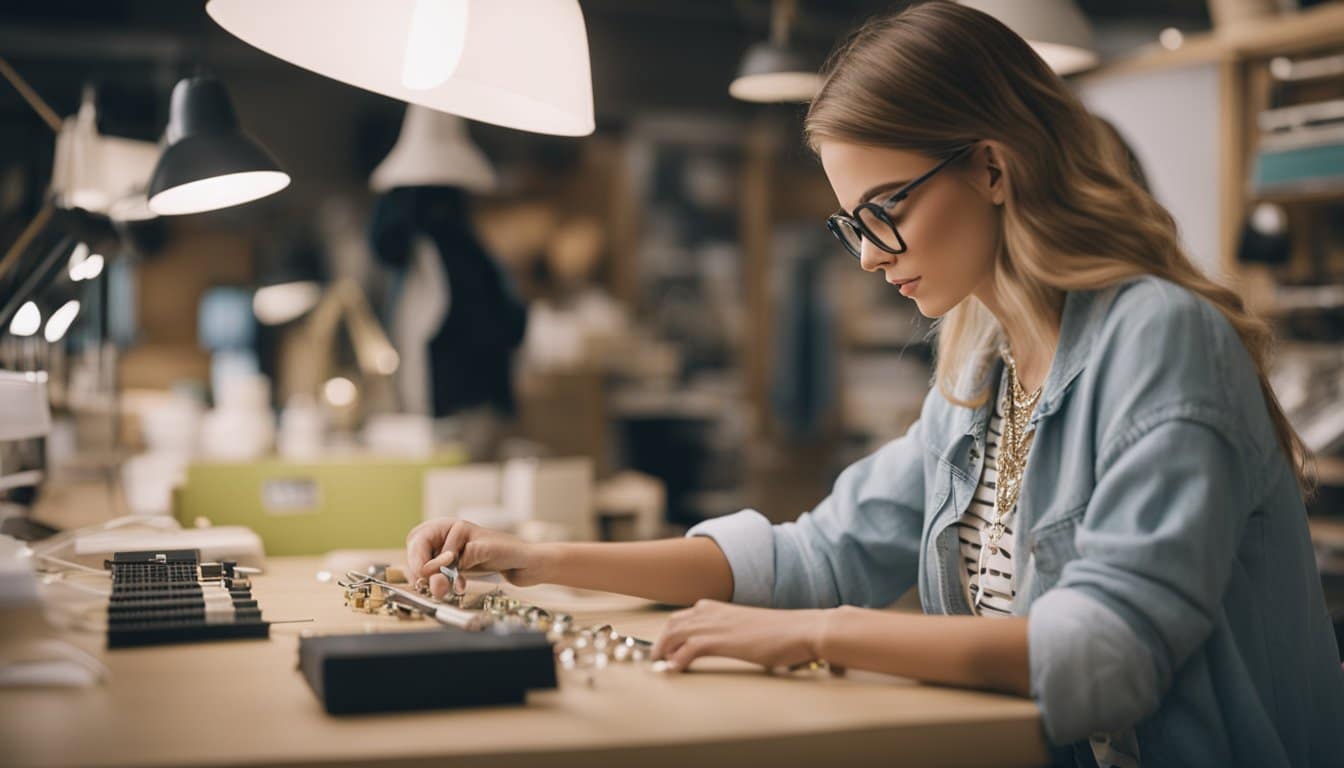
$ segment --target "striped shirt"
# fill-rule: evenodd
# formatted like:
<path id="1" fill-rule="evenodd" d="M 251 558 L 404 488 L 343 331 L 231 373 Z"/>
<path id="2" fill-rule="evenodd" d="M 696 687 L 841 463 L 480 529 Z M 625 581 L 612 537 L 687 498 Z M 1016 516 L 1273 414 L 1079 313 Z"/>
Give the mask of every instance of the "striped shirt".
<path id="1" fill-rule="evenodd" d="M 973 613 L 986 616 L 1010 616 L 1016 591 L 1013 561 L 1013 529 L 1016 507 L 1004 518 L 1005 530 L 998 543 L 998 553 L 982 552 L 989 526 L 995 519 L 995 493 L 998 479 L 997 464 L 1003 429 L 1004 393 L 999 392 L 987 434 L 985 458 L 979 483 L 972 502 L 957 524 L 963 567 L 963 585 Z M 1101 768 L 1140 768 L 1140 750 L 1133 728 L 1109 734 L 1095 734 L 1089 739 L 1094 759 Z M 1029 431 L 1026 439 L 1028 447 L 1034 433 Z"/>
<path id="2" fill-rule="evenodd" d="M 1012 615 L 1012 604 L 1016 591 L 1013 561 L 1013 539 L 1016 507 L 1004 518 L 1005 530 L 998 543 L 998 553 L 982 552 L 990 524 L 996 519 L 995 494 L 998 477 L 997 461 L 1003 428 L 1004 395 L 1001 391 L 997 399 L 987 434 L 985 457 L 981 477 L 972 502 L 957 524 L 963 567 L 963 585 L 973 613 L 991 616 Z M 1028 444 L 1032 436 L 1028 433 Z"/>

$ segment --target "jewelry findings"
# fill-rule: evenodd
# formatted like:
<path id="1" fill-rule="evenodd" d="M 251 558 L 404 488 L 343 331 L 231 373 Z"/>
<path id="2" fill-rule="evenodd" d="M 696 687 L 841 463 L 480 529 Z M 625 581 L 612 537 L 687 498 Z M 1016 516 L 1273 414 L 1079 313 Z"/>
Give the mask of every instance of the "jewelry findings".
<path id="1" fill-rule="evenodd" d="M 545 632 L 563 669 L 589 673 L 613 663 L 640 663 L 649 661 L 653 645 L 651 641 L 618 632 L 609 624 L 580 627 L 575 625 L 573 616 L 525 603 L 497 589 L 468 602 L 465 594 L 450 594 L 441 604 L 430 597 L 427 580 L 420 579 L 416 586 L 418 594 L 400 589 L 373 576 L 352 571 L 346 574 L 348 581 L 338 582 L 345 590 L 346 604 L 353 609 L 368 613 L 391 613 L 403 618 L 431 617 L 469 630 L 487 630 L 503 633 L 523 629 Z"/>

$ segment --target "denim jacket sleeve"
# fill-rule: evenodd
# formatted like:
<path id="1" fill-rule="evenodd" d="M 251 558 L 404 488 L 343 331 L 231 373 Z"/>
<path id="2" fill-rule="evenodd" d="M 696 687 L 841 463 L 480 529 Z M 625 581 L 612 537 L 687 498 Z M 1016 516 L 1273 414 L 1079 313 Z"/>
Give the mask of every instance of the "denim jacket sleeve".
<path id="1" fill-rule="evenodd" d="M 734 578 L 733 603 L 779 608 L 822 608 L 848 604 L 880 608 L 892 603 L 916 582 L 924 503 L 924 445 L 918 420 L 904 435 L 843 470 L 828 497 L 794 522 L 772 525 L 756 510 L 746 510 L 699 523 L 686 536 L 708 536 L 716 542 L 728 559 Z"/>
<path id="2" fill-rule="evenodd" d="M 1157 710 L 1177 671 L 1209 637 L 1217 620 L 1237 548 L 1254 503 L 1254 479 L 1245 430 L 1224 392 L 1230 380 L 1244 380 L 1248 358 L 1227 367 L 1226 359 L 1245 348 L 1202 308 L 1152 302 L 1127 309 L 1146 320 L 1128 323 L 1110 351 L 1096 362 L 1116 371 L 1116 382 L 1097 399 L 1112 403 L 1100 413 L 1095 485 L 1071 536 L 1078 557 L 1065 563 L 1053 588 L 1041 595 L 1030 607 L 1028 633 L 1032 695 L 1039 703 L 1048 737 L 1060 744 L 1132 726 Z"/>

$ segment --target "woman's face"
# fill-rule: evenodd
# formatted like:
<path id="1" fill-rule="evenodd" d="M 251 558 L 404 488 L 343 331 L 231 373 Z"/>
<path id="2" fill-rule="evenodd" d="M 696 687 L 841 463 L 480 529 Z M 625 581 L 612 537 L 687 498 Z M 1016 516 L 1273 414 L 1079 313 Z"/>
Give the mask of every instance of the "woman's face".
<path id="1" fill-rule="evenodd" d="M 860 263 L 864 270 L 881 273 L 894 287 L 905 281 L 916 280 L 899 287 L 902 293 L 915 301 L 921 314 L 931 318 L 944 315 L 969 295 L 989 296 L 1005 182 L 994 161 L 992 147 L 978 144 L 969 156 L 956 160 L 914 189 L 906 199 L 887 210 L 908 250 L 901 254 L 888 253 L 863 238 Z M 841 207 L 848 213 L 863 202 L 881 203 L 891 198 L 900 187 L 935 167 L 938 160 L 916 152 L 828 141 L 820 145 L 821 162 Z"/>

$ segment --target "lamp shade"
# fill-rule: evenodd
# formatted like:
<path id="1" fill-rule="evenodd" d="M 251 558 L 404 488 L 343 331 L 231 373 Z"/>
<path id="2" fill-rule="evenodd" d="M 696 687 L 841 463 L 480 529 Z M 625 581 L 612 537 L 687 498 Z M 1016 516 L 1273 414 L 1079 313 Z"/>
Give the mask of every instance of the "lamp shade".
<path id="1" fill-rule="evenodd" d="M 159 158 L 159 149 L 155 143 L 99 134 L 93 89 L 86 89 L 77 114 L 65 119 L 57 135 L 50 189 L 51 196 L 62 208 L 78 208 L 116 218 L 138 196 L 143 199 L 144 185 Z M 142 213 L 138 218 L 153 218 Z"/>
<path id="2" fill-rule="evenodd" d="M 257 0 L 210 0 L 206 11 L 224 29 L 264 51 L 303 68 L 373 92 L 475 120 L 544 134 L 585 135 L 595 130 L 586 28 L 577 0 Z"/>
<path id="3" fill-rule="evenodd" d="M 18 310 L 14 315 L 9 326 L 9 331 L 13 336 L 26 337 L 36 334 L 42 323 L 42 316 L 38 306 L 34 301 L 30 300 L 20 306 Z"/>
<path id="4" fill-rule="evenodd" d="M 369 177 L 373 192 L 382 193 L 397 187 L 428 186 L 443 186 L 458 187 L 474 192 L 490 192 L 495 186 L 496 179 L 493 169 L 484 154 L 470 138 L 465 120 L 455 115 L 437 111 L 413 103 L 407 108 L 401 131 L 395 146 Z"/>
<path id="5" fill-rule="evenodd" d="M 745 54 L 738 74 L 729 87 L 730 95 L 741 100 L 753 102 L 807 102 L 814 97 L 822 82 L 817 64 L 795 49 L 770 42 L 761 42 L 751 46 Z"/>
<path id="6" fill-rule="evenodd" d="M 56 343 L 63 339 L 79 314 L 81 303 L 75 299 L 70 299 L 53 312 L 47 320 L 44 332 L 44 338 L 50 343 Z"/>
<path id="7" fill-rule="evenodd" d="M 265 325 L 279 325 L 293 321 L 311 310 L 321 299 L 324 273 L 322 252 L 318 244 L 305 234 L 278 239 L 262 257 L 263 263 L 257 289 L 253 297 L 253 309 L 258 321 Z"/>
<path id="8" fill-rule="evenodd" d="M 265 197 L 287 187 L 291 180 L 266 150 L 242 133 L 227 92 L 219 81 L 211 77 L 193 77 L 179 81 L 172 94 L 169 122 L 165 136 L 166 146 L 153 172 L 148 191 L 148 208 L 160 215 L 181 215 L 225 208 Z"/>
<path id="9" fill-rule="evenodd" d="M 961 0 L 962 4 L 990 14 L 1025 39 L 1049 66 L 1060 75 L 1072 74 L 1095 66 L 1100 61 L 1094 47 L 1092 31 L 1087 19 L 1072 0 Z"/>

